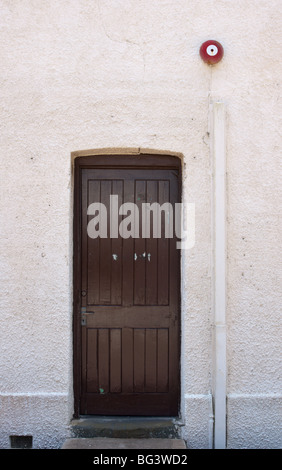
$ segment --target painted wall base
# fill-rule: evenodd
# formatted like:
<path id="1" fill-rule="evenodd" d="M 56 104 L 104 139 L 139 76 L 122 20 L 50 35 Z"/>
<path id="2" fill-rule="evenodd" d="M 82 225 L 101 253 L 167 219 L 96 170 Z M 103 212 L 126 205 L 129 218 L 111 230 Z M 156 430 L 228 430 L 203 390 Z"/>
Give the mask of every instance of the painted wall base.
<path id="1" fill-rule="evenodd" d="M 70 409 L 70 400 L 68 395 L 63 393 L 55 393 L 47 394 L 28 394 L 0 395 L 1 430 L 0 431 L 0 448 L 7 449 L 11 447 L 10 442 L 10 436 L 23 436 L 30 435 L 34 438 L 32 447 L 35 449 L 45 449 L 60 448 L 65 439 L 69 436 L 69 423 L 71 418 Z"/>
<path id="2" fill-rule="evenodd" d="M 185 397 L 185 425 L 182 429 L 181 437 L 185 440 L 188 449 L 208 449 L 213 447 L 213 424 L 212 401 L 211 395 L 187 395 Z"/>
<path id="3" fill-rule="evenodd" d="M 28 394 L 0 395 L 0 401 L 1 419 L 0 448 L 5 449 L 10 448 L 10 435 L 33 435 L 33 449 L 53 449 L 60 448 L 66 438 L 70 437 L 70 429 L 72 398 L 68 394 L 60 393 Z M 227 449 L 278 449 L 282 447 L 281 419 L 281 395 L 277 394 L 230 394 L 227 399 Z M 185 414 L 181 431 L 181 438 L 185 440 L 188 449 L 208 449 L 213 447 L 213 423 L 212 400 L 211 395 L 190 395 L 186 394 L 184 399 L 185 403 L 184 410 Z"/>
<path id="4" fill-rule="evenodd" d="M 234 449 L 280 449 L 282 446 L 282 436 L 281 425 L 282 421 L 281 400 L 282 396 L 278 394 L 230 394 L 227 399 L 227 448 Z"/>

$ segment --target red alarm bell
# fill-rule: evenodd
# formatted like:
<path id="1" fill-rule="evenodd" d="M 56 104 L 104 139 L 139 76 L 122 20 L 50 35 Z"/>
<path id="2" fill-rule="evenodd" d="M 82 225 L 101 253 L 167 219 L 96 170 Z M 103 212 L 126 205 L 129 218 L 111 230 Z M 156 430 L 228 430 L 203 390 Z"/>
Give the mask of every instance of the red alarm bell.
<path id="1" fill-rule="evenodd" d="M 210 65 L 213 65 L 217 63 L 222 59 L 224 52 L 222 45 L 217 41 L 213 40 L 208 40 L 201 45 L 200 50 L 200 55 L 203 61 Z"/>

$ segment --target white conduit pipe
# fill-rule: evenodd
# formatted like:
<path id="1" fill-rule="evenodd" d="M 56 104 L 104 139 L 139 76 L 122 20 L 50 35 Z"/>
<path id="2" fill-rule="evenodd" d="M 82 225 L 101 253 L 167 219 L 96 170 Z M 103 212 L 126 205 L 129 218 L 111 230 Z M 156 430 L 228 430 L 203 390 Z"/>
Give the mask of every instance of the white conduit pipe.
<path id="1" fill-rule="evenodd" d="M 226 160 L 225 137 L 225 107 L 223 102 L 215 102 L 213 105 L 213 145 L 214 167 L 214 230 L 214 309 L 215 338 L 214 378 L 214 449 L 222 449 L 226 448 Z"/>

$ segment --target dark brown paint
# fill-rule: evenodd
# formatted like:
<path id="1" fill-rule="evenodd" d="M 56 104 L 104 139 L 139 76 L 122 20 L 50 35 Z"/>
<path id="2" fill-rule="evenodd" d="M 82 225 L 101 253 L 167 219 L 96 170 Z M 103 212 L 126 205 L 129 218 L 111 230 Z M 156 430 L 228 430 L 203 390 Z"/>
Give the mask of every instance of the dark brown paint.
<path id="1" fill-rule="evenodd" d="M 109 415 L 177 416 L 179 409 L 180 292 L 180 255 L 175 238 L 146 239 L 102 238 L 91 239 L 87 235 L 87 224 L 91 217 L 87 216 L 87 207 L 92 202 L 103 202 L 108 207 L 109 194 L 118 194 L 121 202 L 135 202 L 138 206 L 143 202 L 180 202 L 181 167 L 179 158 L 166 155 L 140 155 L 100 156 L 76 157 L 75 164 L 74 220 L 74 372 L 75 416 L 86 414 Z M 87 312 L 85 325 L 81 325 L 81 309 Z M 146 252 L 151 254 L 150 261 L 141 255 Z M 113 254 L 117 255 L 117 259 L 113 260 Z M 135 253 L 139 256 L 134 260 Z"/>

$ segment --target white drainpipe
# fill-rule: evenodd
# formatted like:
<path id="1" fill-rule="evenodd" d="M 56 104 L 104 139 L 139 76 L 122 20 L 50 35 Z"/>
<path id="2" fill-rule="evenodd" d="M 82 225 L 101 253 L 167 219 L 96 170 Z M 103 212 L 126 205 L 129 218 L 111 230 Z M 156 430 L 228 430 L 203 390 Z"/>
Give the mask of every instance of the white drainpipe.
<path id="1" fill-rule="evenodd" d="M 214 256 L 214 324 L 215 328 L 214 335 L 214 440 L 214 449 L 221 449 L 226 448 L 226 339 L 226 159 L 225 136 L 225 105 L 221 102 L 215 102 L 213 105 L 213 157 L 214 167 L 213 180 L 214 184 L 213 193 L 213 215 L 214 233 L 213 240 L 214 244 L 213 248 Z"/>

